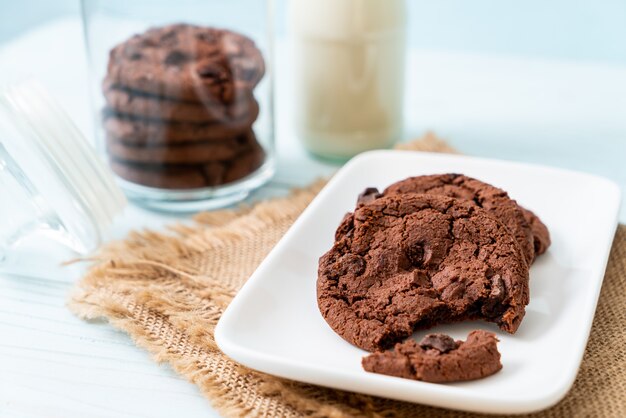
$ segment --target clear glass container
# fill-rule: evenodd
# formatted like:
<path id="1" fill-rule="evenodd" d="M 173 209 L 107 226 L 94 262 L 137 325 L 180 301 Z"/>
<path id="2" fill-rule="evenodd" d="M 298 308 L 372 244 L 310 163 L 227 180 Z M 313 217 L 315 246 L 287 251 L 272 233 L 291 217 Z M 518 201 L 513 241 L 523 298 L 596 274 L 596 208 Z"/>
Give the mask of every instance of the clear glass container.
<path id="1" fill-rule="evenodd" d="M 405 58 L 406 52 L 407 0 L 290 0 L 288 14 L 293 65 L 292 106 L 296 133 L 307 149 L 316 156 L 343 161 L 363 151 L 389 147 L 402 136 L 404 126 Z"/>
<path id="2" fill-rule="evenodd" d="M 107 154 L 109 162 L 127 196 L 145 206 L 163 210 L 181 211 L 207 209 L 224 206 L 242 199 L 251 191 L 268 181 L 274 173 L 274 132 L 272 70 L 272 0 L 184 0 L 175 2 L 167 0 L 82 0 L 82 12 L 90 72 L 92 101 L 99 149 Z"/>
<path id="3" fill-rule="evenodd" d="M 50 277 L 49 273 L 69 257 L 87 254 L 98 246 L 105 237 L 115 217 L 122 212 L 126 204 L 125 198 L 108 167 L 58 105 L 39 84 L 31 81 L 0 90 L 0 272 L 28 275 Z"/>

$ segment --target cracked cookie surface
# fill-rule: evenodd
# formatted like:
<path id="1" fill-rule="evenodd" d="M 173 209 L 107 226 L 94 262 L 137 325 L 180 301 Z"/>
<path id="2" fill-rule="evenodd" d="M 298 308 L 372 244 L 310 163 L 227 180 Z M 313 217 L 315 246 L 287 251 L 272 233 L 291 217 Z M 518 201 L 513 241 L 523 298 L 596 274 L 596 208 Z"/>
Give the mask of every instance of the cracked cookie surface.
<path id="1" fill-rule="evenodd" d="M 479 318 L 495 323 L 503 330 L 514 334 L 522 319 L 529 299 L 528 280 L 528 267 L 517 241 L 502 224 L 473 203 L 444 196 L 408 193 L 381 197 L 361 206 L 345 217 L 337 230 L 333 247 L 320 258 L 317 285 L 318 306 L 324 318 L 334 331 L 350 343 L 369 351 L 385 349 L 409 336 L 416 330 L 439 324 Z"/>
<path id="2" fill-rule="evenodd" d="M 244 35 L 227 30 L 183 24 L 173 24 L 168 26 L 152 28 L 127 40 L 110 50 L 107 76 L 105 80 L 106 85 L 125 88 L 159 96 L 213 104 L 231 103 L 237 100 L 239 96 L 249 94 L 262 78 L 265 72 L 264 60 L 254 41 Z"/>
<path id="3" fill-rule="evenodd" d="M 486 377 L 499 371 L 502 367 L 495 334 L 481 330 L 476 330 L 469 333 L 466 341 L 455 341 L 449 336 L 442 334 L 434 334 L 428 335 L 418 343 L 414 339 L 396 345 L 393 351 L 375 353 L 363 358 L 362 363 L 364 369 L 370 372 L 423 381 L 437 383 L 472 380 Z"/>
<path id="4" fill-rule="evenodd" d="M 509 197 L 506 191 L 473 178 L 459 174 L 436 174 L 411 177 L 390 185 L 382 194 L 386 196 L 391 194 L 408 193 L 423 193 L 447 196 L 470 201 L 489 212 L 507 227 L 517 240 L 524 254 L 526 261 L 530 266 L 535 257 L 533 230 L 524 215 L 523 210 L 515 201 Z"/>

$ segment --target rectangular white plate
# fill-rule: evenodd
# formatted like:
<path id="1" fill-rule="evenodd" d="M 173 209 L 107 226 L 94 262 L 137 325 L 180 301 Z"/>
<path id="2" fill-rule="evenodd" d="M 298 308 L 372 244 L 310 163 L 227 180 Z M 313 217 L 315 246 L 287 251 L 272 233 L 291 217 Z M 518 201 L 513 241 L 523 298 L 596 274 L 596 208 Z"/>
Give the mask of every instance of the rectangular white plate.
<path id="1" fill-rule="evenodd" d="M 216 328 L 215 337 L 220 348 L 232 359 L 253 369 L 287 378 L 330 387 L 413 402 L 462 410 L 493 413 L 524 413 L 546 408 L 558 402 L 571 387 L 579 367 L 589 334 L 617 221 L 620 198 L 619 188 L 610 181 L 595 176 L 552 168 L 468 157 L 401 151 L 373 151 L 356 157 L 343 167 L 309 206 L 259 267 L 226 310 Z M 361 369 L 361 359 L 367 353 L 349 344 L 333 332 L 319 313 L 316 302 L 317 259 L 332 246 L 335 230 L 345 213 L 353 209 L 357 195 L 366 187 L 373 186 L 382 189 L 393 182 L 415 175 L 448 172 L 462 173 L 503 188 L 522 205 L 536 212 L 550 229 L 553 243 L 548 252 L 537 260 L 530 272 L 531 299 L 524 321 L 515 336 L 503 333 L 492 324 L 476 322 L 439 326 L 433 330 L 448 333 L 458 339 L 464 339 L 470 330 L 480 328 L 496 332 L 500 340 L 503 368 L 499 373 L 481 380 L 450 384 L 434 384 L 368 373 Z"/>

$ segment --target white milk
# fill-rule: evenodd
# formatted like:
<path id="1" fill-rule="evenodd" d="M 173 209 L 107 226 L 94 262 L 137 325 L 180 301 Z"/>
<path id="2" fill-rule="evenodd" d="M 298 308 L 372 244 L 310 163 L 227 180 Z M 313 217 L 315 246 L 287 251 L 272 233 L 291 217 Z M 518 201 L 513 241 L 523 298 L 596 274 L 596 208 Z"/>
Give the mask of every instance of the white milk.
<path id="1" fill-rule="evenodd" d="M 403 126 L 403 107 L 406 25 L 406 0 L 290 0 L 290 17 L 295 76 L 294 95 L 294 107 L 296 132 L 310 151 L 321 156 L 335 158 L 347 158 L 366 150 L 388 147 L 401 135 Z"/>

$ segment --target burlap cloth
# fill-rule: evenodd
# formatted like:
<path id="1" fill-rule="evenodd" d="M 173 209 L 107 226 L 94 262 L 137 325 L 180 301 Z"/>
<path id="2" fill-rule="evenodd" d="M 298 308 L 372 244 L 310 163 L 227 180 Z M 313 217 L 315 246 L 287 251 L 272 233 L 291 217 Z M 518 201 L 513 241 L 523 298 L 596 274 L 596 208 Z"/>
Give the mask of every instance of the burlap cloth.
<path id="1" fill-rule="evenodd" d="M 213 331 L 222 312 L 248 277 L 312 199 L 323 184 L 319 183 L 307 189 L 293 192 L 291 196 L 259 203 L 252 208 L 203 213 L 196 216 L 194 226 L 174 226 L 170 233 L 133 232 L 123 241 L 106 246 L 96 256 L 94 266 L 78 284 L 68 303 L 71 310 L 85 319 L 105 318 L 114 326 L 127 332 L 137 345 L 149 351 L 157 362 L 169 362 L 175 371 L 196 384 L 217 410 L 225 416 L 327 417 L 380 416 L 469 417 L 475 415 L 333 390 L 278 378 L 250 370 L 233 362 L 218 350 L 213 338 Z M 541 417 L 626 417 L 626 226 L 621 225 L 617 231 L 590 339 L 581 368 L 573 388 L 557 406 L 532 416 Z M 428 136 L 410 144 L 407 148 L 441 152 L 454 151 L 436 138 Z"/>

